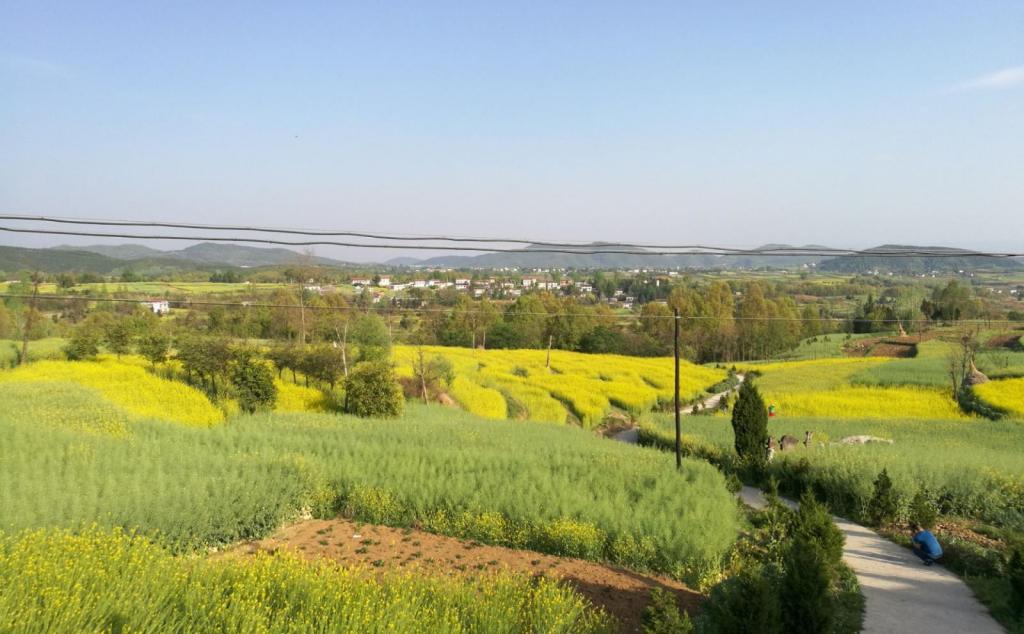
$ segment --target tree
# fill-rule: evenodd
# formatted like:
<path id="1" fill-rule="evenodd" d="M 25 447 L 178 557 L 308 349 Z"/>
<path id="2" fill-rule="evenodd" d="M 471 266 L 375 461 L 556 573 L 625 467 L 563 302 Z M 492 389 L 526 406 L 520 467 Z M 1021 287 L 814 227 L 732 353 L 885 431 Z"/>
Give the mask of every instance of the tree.
<path id="1" fill-rule="evenodd" d="M 330 345 L 320 345 L 301 354 L 299 365 L 304 374 L 323 384 L 327 384 L 332 391 L 344 371 L 344 360 L 342 348 Z"/>
<path id="2" fill-rule="evenodd" d="M 164 333 L 158 330 L 153 330 L 139 339 L 138 350 L 141 355 L 151 362 L 154 368 L 159 364 L 164 363 L 167 359 L 169 353 L 170 343 L 170 338 Z"/>
<path id="3" fill-rule="evenodd" d="M 816 543 L 798 535 L 791 543 L 784 561 L 784 572 L 779 591 L 784 629 L 787 633 L 802 634 L 818 634 L 829 631 L 835 616 L 835 605 L 830 594 L 834 572 L 826 554 Z"/>
<path id="4" fill-rule="evenodd" d="M 273 372 L 266 362 L 259 358 L 255 351 L 247 348 L 240 348 L 232 351 L 232 358 L 229 367 L 229 377 L 232 388 L 242 411 L 251 414 L 259 410 L 272 409 L 277 398 L 277 389 L 275 385 Z"/>
<path id="5" fill-rule="evenodd" d="M 122 354 L 130 353 L 133 336 L 133 330 L 130 323 L 125 319 L 118 319 L 108 323 L 104 329 L 103 338 L 104 343 L 109 350 L 117 355 L 119 360 Z"/>
<path id="6" fill-rule="evenodd" d="M 68 360 L 75 361 L 87 360 L 95 358 L 99 352 L 99 338 L 95 330 L 84 324 L 75 329 L 64 349 L 65 356 Z"/>
<path id="7" fill-rule="evenodd" d="M 741 460 L 757 465 L 763 464 L 765 460 L 765 446 L 768 436 L 767 424 L 768 419 L 766 406 L 759 392 L 753 383 L 752 379 L 748 378 L 741 386 L 732 414 L 732 424 L 734 432 L 734 447 Z"/>
<path id="8" fill-rule="evenodd" d="M 231 360 L 231 350 L 227 339 L 215 337 L 200 337 L 188 336 L 180 339 L 177 345 L 177 357 L 182 363 L 184 369 L 189 377 L 197 376 L 205 388 L 215 396 L 218 394 L 217 378 L 225 375 Z"/>
<path id="9" fill-rule="evenodd" d="M 931 500 L 927 489 L 922 486 L 915 495 L 910 504 L 909 512 L 911 522 L 929 530 L 933 528 L 937 520 L 937 509 Z"/>
<path id="10" fill-rule="evenodd" d="M 377 316 L 373 314 L 364 314 L 355 320 L 348 336 L 358 349 L 357 362 L 380 361 L 386 359 L 390 351 L 391 343 L 387 328 L 383 321 Z"/>
<path id="11" fill-rule="evenodd" d="M 961 334 L 957 345 L 951 348 L 947 358 L 948 375 L 951 381 L 953 398 L 959 401 L 968 380 L 974 367 L 974 361 L 976 353 L 980 346 L 973 332 L 965 329 Z"/>
<path id="12" fill-rule="evenodd" d="M 0 302 L 0 339 L 12 338 L 14 332 L 14 321 L 10 312 L 2 302 Z"/>
<path id="13" fill-rule="evenodd" d="M 892 523 L 897 517 L 899 509 L 899 495 L 895 490 L 887 469 L 883 469 L 873 483 L 873 494 L 867 505 L 867 515 L 870 522 L 875 526 L 882 526 Z"/>
<path id="14" fill-rule="evenodd" d="M 792 529 L 793 536 L 813 544 L 820 549 L 826 560 L 832 566 L 838 565 L 841 559 L 845 539 L 842 533 L 836 526 L 827 508 L 814 497 L 808 488 L 801 497 L 799 508 L 795 514 Z"/>
<path id="15" fill-rule="evenodd" d="M 747 634 L 755 631 L 761 634 L 776 634 L 783 631 L 778 592 L 776 588 L 777 579 L 770 568 L 754 565 L 747 565 L 738 574 L 716 585 L 701 609 L 700 631 L 709 634 Z"/>
<path id="16" fill-rule="evenodd" d="M 401 388 L 396 379 L 392 365 L 383 361 L 371 361 L 357 364 L 345 381 L 345 411 L 361 417 L 392 418 L 400 415 L 404 406 L 404 399 Z"/>
<path id="17" fill-rule="evenodd" d="M 421 396 L 424 403 L 428 403 L 430 390 L 436 390 L 440 384 L 450 385 L 454 378 L 454 370 L 451 362 L 443 356 L 436 355 L 428 360 L 422 347 L 418 347 L 414 364 L 414 378 L 420 386 Z"/>

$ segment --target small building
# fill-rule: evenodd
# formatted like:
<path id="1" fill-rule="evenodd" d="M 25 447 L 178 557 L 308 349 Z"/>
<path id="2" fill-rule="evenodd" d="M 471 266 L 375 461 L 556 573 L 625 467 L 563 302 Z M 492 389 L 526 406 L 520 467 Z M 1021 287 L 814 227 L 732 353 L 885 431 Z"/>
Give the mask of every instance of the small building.
<path id="1" fill-rule="evenodd" d="M 155 315 L 164 315 L 170 312 L 169 302 L 166 300 L 155 300 L 147 302 L 147 304 Z"/>
<path id="2" fill-rule="evenodd" d="M 391 280 L 390 276 L 384 275 L 379 277 L 378 286 L 383 287 L 389 287 L 391 284 Z"/>
<path id="3" fill-rule="evenodd" d="M 351 283 L 353 286 L 360 287 L 370 286 L 372 281 L 371 279 L 367 278 L 352 278 Z"/>

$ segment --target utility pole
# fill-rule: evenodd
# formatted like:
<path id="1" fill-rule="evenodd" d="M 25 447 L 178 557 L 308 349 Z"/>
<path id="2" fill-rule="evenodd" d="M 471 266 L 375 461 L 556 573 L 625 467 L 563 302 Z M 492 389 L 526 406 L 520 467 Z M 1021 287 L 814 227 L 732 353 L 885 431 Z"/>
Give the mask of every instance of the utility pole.
<path id="1" fill-rule="evenodd" d="M 20 364 L 23 365 L 28 363 L 28 350 L 29 334 L 34 324 L 37 303 L 38 289 L 43 278 L 41 274 L 37 272 L 31 275 L 31 280 L 33 284 L 33 292 L 30 301 L 23 328 L 23 337 Z"/>
<path id="2" fill-rule="evenodd" d="M 680 379 L 679 350 L 679 329 L 680 317 L 678 308 L 673 308 L 674 320 L 674 400 L 675 422 L 675 445 L 676 463 L 677 469 L 681 469 L 681 429 L 680 406 Z"/>

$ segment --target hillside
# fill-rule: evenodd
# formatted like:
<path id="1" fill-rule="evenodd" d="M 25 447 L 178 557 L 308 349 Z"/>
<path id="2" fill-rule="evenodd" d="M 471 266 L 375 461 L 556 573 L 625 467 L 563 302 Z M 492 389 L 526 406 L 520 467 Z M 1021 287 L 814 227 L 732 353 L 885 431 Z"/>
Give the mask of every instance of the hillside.
<path id="1" fill-rule="evenodd" d="M 930 247 L 889 244 L 866 250 L 883 252 L 924 250 L 945 252 L 950 255 L 932 256 L 904 256 L 900 257 L 872 256 L 841 256 L 824 261 L 818 266 L 819 270 L 840 273 L 864 273 L 880 271 L 904 274 L 921 274 L 933 272 L 943 272 L 948 273 L 960 271 L 993 270 L 1005 271 L 1018 270 L 1024 267 L 1019 261 L 1013 259 L 974 255 L 968 250 L 943 247 Z"/>
<path id="2" fill-rule="evenodd" d="M 299 252 L 283 248 L 268 248 L 231 244 L 202 242 L 183 249 L 164 251 L 137 244 L 105 245 L 91 245 L 79 247 L 65 246 L 54 247 L 53 250 L 89 252 L 120 260 L 161 259 L 184 260 L 192 263 L 246 267 L 269 266 L 295 264 L 304 260 L 305 256 Z M 324 266 L 346 266 L 347 263 L 333 259 L 313 256 L 309 261 Z"/>
<path id="3" fill-rule="evenodd" d="M 791 268 L 822 261 L 820 256 L 718 256 L 709 254 L 695 255 L 657 255 L 640 248 L 630 249 L 596 244 L 579 247 L 580 251 L 617 251 L 613 253 L 552 253 L 543 251 L 548 247 L 531 245 L 519 251 L 483 254 L 474 256 L 452 255 L 438 256 L 420 260 L 406 257 L 390 259 L 387 264 L 396 266 L 407 265 L 434 267 L 473 268 L 565 268 L 588 269 L 683 268 L 700 269 L 755 268 Z M 789 245 L 764 245 L 783 249 Z"/>

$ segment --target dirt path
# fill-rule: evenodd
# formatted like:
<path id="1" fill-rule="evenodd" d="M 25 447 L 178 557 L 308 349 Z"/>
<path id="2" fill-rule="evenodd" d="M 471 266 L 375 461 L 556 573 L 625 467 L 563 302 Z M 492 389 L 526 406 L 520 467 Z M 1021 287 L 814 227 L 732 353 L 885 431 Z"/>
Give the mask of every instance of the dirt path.
<path id="1" fill-rule="evenodd" d="M 346 565 L 360 564 L 383 569 L 418 569 L 437 574 L 472 574 L 503 569 L 564 579 L 594 604 L 603 608 L 622 623 L 624 632 L 641 632 L 643 611 L 654 587 L 675 593 L 681 608 L 693 614 L 701 598 L 698 593 L 669 578 L 642 574 L 589 561 L 552 556 L 530 551 L 491 546 L 415 530 L 360 524 L 344 519 L 329 520 L 308 520 L 286 527 L 267 539 L 242 544 L 219 555 L 226 557 L 240 557 L 260 551 L 273 552 L 285 548 L 310 558 L 324 557 Z"/>
<path id="2" fill-rule="evenodd" d="M 737 374 L 739 382 L 734 388 L 714 394 L 700 402 L 702 409 L 714 408 L 717 407 L 721 400 L 731 393 L 737 390 L 744 380 L 744 374 Z M 632 427 L 615 433 L 610 436 L 612 439 L 629 444 L 638 444 L 639 440 L 639 427 Z M 687 415 L 692 415 L 696 404 L 680 408 L 680 414 Z"/>
<path id="3" fill-rule="evenodd" d="M 865 599 L 865 615 L 863 632 L 872 633 L 918 632 L 933 634 L 996 634 L 1004 631 L 958 577 L 940 565 L 926 567 L 908 550 L 895 544 L 864 527 L 840 518 L 833 518 L 846 539 L 842 558 L 855 572 Z M 766 503 L 761 491 L 752 487 L 743 487 L 739 495 L 744 503 L 756 509 L 764 508 Z M 787 504 L 794 508 L 795 503 L 786 500 Z"/>

